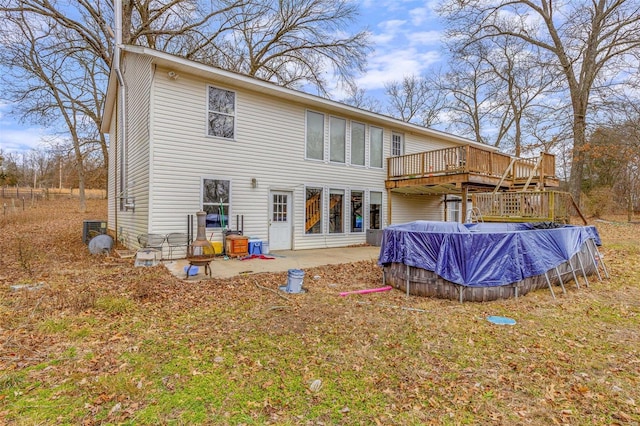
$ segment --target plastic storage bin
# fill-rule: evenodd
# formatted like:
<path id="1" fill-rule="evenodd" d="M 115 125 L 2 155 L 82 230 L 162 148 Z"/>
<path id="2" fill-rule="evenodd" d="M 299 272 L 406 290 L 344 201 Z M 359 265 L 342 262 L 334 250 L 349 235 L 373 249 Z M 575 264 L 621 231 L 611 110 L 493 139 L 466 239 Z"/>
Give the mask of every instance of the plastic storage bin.
<path id="1" fill-rule="evenodd" d="M 263 253 L 262 250 L 262 240 L 258 239 L 249 239 L 248 246 L 248 251 L 250 255 L 255 255 L 253 254 L 259 255 Z"/>

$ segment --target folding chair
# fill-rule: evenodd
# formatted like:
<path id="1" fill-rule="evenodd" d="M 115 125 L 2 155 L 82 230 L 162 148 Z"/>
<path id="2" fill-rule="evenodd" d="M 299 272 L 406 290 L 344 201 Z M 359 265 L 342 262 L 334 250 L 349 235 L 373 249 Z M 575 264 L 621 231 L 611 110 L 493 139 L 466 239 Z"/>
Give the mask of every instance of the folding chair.
<path id="1" fill-rule="evenodd" d="M 165 235 L 150 233 L 144 233 L 138 235 L 137 239 L 139 244 L 143 248 L 151 248 L 159 250 L 162 258 L 163 247 L 166 237 Z"/>
<path id="2" fill-rule="evenodd" d="M 187 254 L 187 248 L 190 243 L 187 233 L 169 233 L 166 237 L 167 242 L 169 250 L 169 259 L 173 261 L 173 250 L 183 247 L 184 249 L 184 258 Z"/>

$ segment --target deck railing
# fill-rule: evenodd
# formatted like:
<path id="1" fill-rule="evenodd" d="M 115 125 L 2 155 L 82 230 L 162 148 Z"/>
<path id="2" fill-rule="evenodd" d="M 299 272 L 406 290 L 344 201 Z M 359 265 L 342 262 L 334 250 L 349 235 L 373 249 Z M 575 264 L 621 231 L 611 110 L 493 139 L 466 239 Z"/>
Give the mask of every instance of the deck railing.
<path id="1" fill-rule="evenodd" d="M 581 215 L 569 193 L 553 191 L 530 191 L 525 192 L 476 193 L 472 195 L 473 208 L 479 211 L 481 220 L 488 221 L 508 221 L 513 222 L 534 221 L 545 221 L 565 223 L 569 223 L 570 217 Z"/>
<path id="2" fill-rule="evenodd" d="M 501 179 L 505 175 L 510 180 L 520 180 L 529 178 L 532 174 L 536 176 L 555 177 L 555 156 L 543 152 L 539 158 L 514 158 L 508 155 L 467 145 L 387 158 L 388 174 L 388 179 L 407 179 L 459 173 L 472 173 Z M 513 169 L 509 169 L 513 159 Z"/>

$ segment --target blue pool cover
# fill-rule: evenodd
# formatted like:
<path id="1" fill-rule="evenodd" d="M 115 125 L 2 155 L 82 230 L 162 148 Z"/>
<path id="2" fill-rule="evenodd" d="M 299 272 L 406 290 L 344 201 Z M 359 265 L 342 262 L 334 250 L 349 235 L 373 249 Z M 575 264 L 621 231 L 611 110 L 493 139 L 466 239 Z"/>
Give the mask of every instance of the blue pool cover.
<path id="1" fill-rule="evenodd" d="M 468 224 L 428 221 L 416 221 L 408 223 L 390 226 L 384 229 L 378 264 L 383 266 L 392 263 L 399 263 L 432 271 L 447 280 L 461 285 L 473 287 L 485 287 L 506 285 L 530 277 L 542 274 L 569 260 L 572 256 L 579 252 L 586 241 L 592 238 L 597 245 L 601 244 L 598 232 L 594 226 L 550 225 L 546 230 L 544 225 L 532 223 L 488 223 Z"/>

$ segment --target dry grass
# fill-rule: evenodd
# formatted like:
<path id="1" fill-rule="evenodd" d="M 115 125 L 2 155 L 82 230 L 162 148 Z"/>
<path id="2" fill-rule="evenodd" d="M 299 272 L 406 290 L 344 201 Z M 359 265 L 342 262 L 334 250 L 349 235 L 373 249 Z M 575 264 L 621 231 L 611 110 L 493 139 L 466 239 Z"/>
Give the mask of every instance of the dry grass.
<path id="1" fill-rule="evenodd" d="M 640 224 L 597 222 L 612 278 L 578 290 L 568 284 L 568 294 L 553 301 L 548 291 L 537 291 L 519 299 L 479 304 L 410 297 L 396 291 L 338 298 L 339 292 L 381 285 L 380 270 L 369 262 L 310 269 L 306 276 L 320 275 L 320 280 L 304 280 L 309 293 L 282 298 L 270 291 L 286 281 L 286 273 L 243 276 L 235 279 L 183 283 L 162 268 L 133 268 L 133 260 L 91 256 L 81 241 L 81 220 L 106 216 L 104 201 L 91 200 L 87 214 L 75 213 L 75 202 L 62 200 L 42 203 L 20 215 L 5 216 L 0 226 L 0 283 L 0 423 L 17 424 L 168 424 L 498 424 L 511 425 L 584 424 L 638 424 L 640 420 Z M 486 315 L 505 315 L 518 320 L 515 327 L 496 326 L 486 321 Z M 35 290 L 10 291 L 9 287 L 18 284 L 37 286 Z"/>

